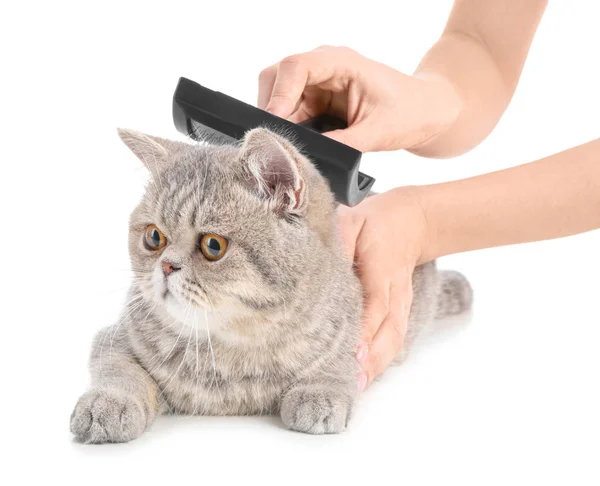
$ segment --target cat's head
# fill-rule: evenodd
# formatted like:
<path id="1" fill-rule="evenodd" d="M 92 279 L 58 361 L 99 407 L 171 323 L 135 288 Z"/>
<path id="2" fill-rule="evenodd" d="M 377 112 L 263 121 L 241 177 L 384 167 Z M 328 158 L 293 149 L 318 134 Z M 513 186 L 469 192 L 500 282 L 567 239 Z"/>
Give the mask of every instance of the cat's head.
<path id="1" fill-rule="evenodd" d="M 263 317 L 287 311 L 297 295 L 305 291 L 306 286 L 319 286 L 318 269 L 338 245 L 334 227 L 335 204 L 328 185 L 311 163 L 285 138 L 263 128 L 248 132 L 241 144 L 234 146 L 214 146 L 170 141 L 128 130 L 119 130 L 120 139 L 140 158 L 151 173 L 151 182 L 130 220 L 130 254 L 137 287 L 156 307 L 180 322 L 206 325 L 205 318 L 210 313 L 210 326 L 235 326 L 236 319 L 257 316 Z"/>

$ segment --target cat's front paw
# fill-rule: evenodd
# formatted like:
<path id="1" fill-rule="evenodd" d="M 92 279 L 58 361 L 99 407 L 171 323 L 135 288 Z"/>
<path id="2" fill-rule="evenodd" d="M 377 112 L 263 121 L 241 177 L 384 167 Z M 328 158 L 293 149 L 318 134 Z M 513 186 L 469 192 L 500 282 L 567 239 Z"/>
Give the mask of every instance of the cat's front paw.
<path id="1" fill-rule="evenodd" d="M 146 427 L 147 421 L 146 414 L 141 404 L 135 399 L 119 391 L 107 390 L 91 390 L 82 396 L 76 405 L 71 417 L 70 427 L 72 432 L 81 443 L 96 444 L 110 442 L 126 442 L 139 437 Z"/>
<path id="2" fill-rule="evenodd" d="M 307 433 L 315 434 L 338 433 L 345 430 L 351 415 L 354 400 L 354 396 L 344 390 L 337 389 L 335 385 L 330 386 L 322 385 L 303 385 L 291 389 L 286 393 L 281 402 L 281 416 L 285 425 L 291 429 Z"/>

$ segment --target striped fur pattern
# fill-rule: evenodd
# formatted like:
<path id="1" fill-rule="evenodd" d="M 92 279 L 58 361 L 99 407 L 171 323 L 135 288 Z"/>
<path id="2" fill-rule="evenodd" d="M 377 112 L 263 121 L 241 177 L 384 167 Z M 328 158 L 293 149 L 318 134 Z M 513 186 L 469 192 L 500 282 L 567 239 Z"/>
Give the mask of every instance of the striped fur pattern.
<path id="1" fill-rule="evenodd" d="M 79 441 L 88 443 L 123 442 L 137 438 L 161 413 L 225 415 L 280 414 L 286 427 L 308 433 L 336 433 L 345 430 L 357 397 L 356 377 L 359 370 L 355 355 L 362 313 L 362 291 L 350 263 L 344 257 L 335 225 L 335 202 L 327 184 L 317 170 L 288 140 L 263 128 L 249 132 L 240 146 L 213 146 L 169 141 L 122 129 L 119 135 L 152 173 L 152 181 L 131 217 L 129 246 L 134 278 L 120 321 L 100 332 L 94 341 L 91 359 L 92 387 L 78 401 L 71 418 L 71 429 Z M 417 269 L 414 276 L 415 296 L 408 340 L 445 305 L 438 302 L 439 277 L 433 262 Z M 224 258 L 210 262 L 198 248 L 199 236 L 209 233 L 226 237 L 229 243 Z M 161 251 L 151 251 L 144 245 L 144 233 L 149 224 L 156 225 L 168 239 Z M 179 270 L 166 276 L 161 267 L 164 260 L 176 265 Z"/>

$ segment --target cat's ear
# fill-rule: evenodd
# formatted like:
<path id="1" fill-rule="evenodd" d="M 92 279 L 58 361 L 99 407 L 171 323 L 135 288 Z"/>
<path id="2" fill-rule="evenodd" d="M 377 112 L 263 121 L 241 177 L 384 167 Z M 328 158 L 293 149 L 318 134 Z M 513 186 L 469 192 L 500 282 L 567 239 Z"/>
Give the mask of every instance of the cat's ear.
<path id="1" fill-rule="evenodd" d="M 271 202 L 278 211 L 289 213 L 301 214 L 306 207 L 306 186 L 302 176 L 302 170 L 300 166 L 302 157 L 294 147 L 283 138 L 264 128 L 258 128 L 250 131 L 245 135 L 241 151 L 241 160 L 245 167 L 250 179 L 250 183 L 255 186 L 261 195 Z"/>
<path id="2" fill-rule="evenodd" d="M 154 178 L 158 177 L 168 164 L 173 154 L 183 143 L 164 139 L 158 137 L 150 136 L 134 130 L 119 128 L 117 131 L 121 139 L 130 149 L 144 164 L 151 173 Z"/>

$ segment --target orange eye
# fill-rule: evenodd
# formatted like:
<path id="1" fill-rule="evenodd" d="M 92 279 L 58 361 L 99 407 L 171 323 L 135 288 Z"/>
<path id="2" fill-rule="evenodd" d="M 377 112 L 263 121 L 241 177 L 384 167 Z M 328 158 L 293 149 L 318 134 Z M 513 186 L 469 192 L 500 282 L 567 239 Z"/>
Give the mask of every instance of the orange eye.
<path id="1" fill-rule="evenodd" d="M 147 249 L 153 251 L 157 251 L 163 248 L 167 244 L 167 240 L 163 233 L 158 229 L 156 225 L 150 224 L 146 229 L 144 237 L 144 243 Z"/>
<path id="2" fill-rule="evenodd" d="M 206 258 L 211 261 L 216 261 L 222 258 L 226 252 L 228 245 L 228 240 L 216 234 L 208 233 L 210 234 L 201 235 L 199 245 L 201 251 Z"/>

